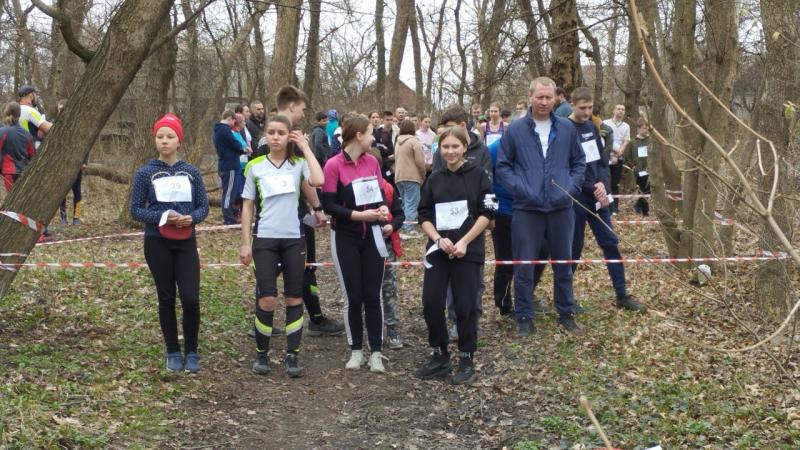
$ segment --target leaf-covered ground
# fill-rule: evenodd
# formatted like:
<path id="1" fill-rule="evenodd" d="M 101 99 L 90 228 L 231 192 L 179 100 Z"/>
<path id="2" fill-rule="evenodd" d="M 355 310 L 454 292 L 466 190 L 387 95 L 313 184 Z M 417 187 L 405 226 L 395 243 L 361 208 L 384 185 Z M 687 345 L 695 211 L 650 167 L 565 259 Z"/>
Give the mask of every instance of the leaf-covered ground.
<path id="1" fill-rule="evenodd" d="M 750 298 L 752 265 L 730 265 L 726 278 L 719 275 L 701 292 L 715 296 L 710 300 L 682 281 L 690 276 L 671 266 L 627 265 L 629 290 L 652 308 L 646 315 L 617 311 L 607 273 L 602 266 L 583 267 L 576 273 L 575 292 L 589 311 L 578 319 L 587 327 L 585 336 L 569 337 L 560 332 L 550 305 L 531 339 L 518 339 L 513 323 L 496 315 L 491 294 L 493 268 L 487 268 L 479 353 L 479 382 L 471 387 L 454 387 L 442 381 L 419 382 L 412 372 L 428 355 L 420 302 L 422 268 L 397 269 L 405 349 L 385 351 L 391 359 L 387 375 L 343 370 L 348 353 L 344 337 L 304 338 L 301 361 L 307 376 L 298 380 L 287 380 L 274 356 L 272 376 L 251 376 L 249 366 L 254 347 L 246 332 L 251 320 L 253 272 L 242 268 L 204 269 L 201 282 L 203 372 L 196 376 L 163 373 L 163 346 L 157 319 L 155 290 L 147 269 L 22 270 L 11 293 L 0 301 L 0 444 L 10 448 L 52 447 L 283 448 L 595 448 L 604 445 L 577 401 L 586 394 L 611 441 L 620 449 L 646 448 L 660 443 L 664 448 L 800 448 L 800 392 L 792 385 L 800 380 L 800 348 L 787 334 L 755 352 L 723 352 L 756 342 L 734 315 L 759 336 L 766 336 L 777 324 L 762 320 Z M 36 248 L 31 261 L 143 261 L 140 237 Z M 87 185 L 85 226 L 52 228 L 57 238 L 126 232 L 112 221 L 120 212 L 119 194 L 101 182 Z M 620 226 L 623 256 L 664 255 L 661 237 L 655 227 Z M 203 233 L 197 238 L 203 262 L 237 261 L 238 233 L 229 231 Z M 341 294 L 332 268 L 317 271 L 325 310 L 339 317 Z M 406 260 L 421 257 L 422 240 L 405 242 Z M 327 231 L 318 239 L 319 260 L 329 260 Z M 549 274 L 537 295 L 552 299 Z M 586 256 L 599 257 L 599 251 L 590 238 Z M 743 241 L 735 248 L 740 255 L 754 251 Z M 280 355 L 285 341 L 275 338 L 273 354 Z M 220 222 L 217 209 L 208 222 Z"/>

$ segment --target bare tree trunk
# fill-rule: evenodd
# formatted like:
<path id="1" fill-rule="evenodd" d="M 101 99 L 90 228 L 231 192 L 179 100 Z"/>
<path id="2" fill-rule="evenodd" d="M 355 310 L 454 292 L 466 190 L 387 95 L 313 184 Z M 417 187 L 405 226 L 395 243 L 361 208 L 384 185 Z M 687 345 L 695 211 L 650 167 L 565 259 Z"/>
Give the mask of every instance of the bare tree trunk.
<path id="1" fill-rule="evenodd" d="M 425 98 L 428 105 L 433 105 L 432 94 L 433 75 L 436 64 L 436 60 L 437 52 L 441 42 L 442 32 L 447 0 L 443 0 L 439 12 L 436 30 L 432 44 L 429 46 L 425 30 L 424 17 L 418 6 L 416 9 L 419 22 L 419 26 L 429 59 L 428 64 L 425 88 Z"/>
<path id="2" fill-rule="evenodd" d="M 607 71 L 604 82 L 604 90 L 606 98 L 602 100 L 603 104 L 599 105 L 602 109 L 609 100 L 613 99 L 613 95 L 615 91 L 615 80 L 617 75 L 616 68 L 616 50 L 618 39 L 618 33 L 621 20 L 617 17 L 611 21 L 608 37 L 608 41 L 606 51 L 606 67 Z M 638 43 L 635 38 L 635 30 L 631 33 L 632 27 L 629 31 L 628 48 L 630 52 L 631 44 L 638 49 Z M 616 16 L 619 12 L 619 7 L 615 4 L 611 11 L 611 16 Z"/>
<path id="3" fill-rule="evenodd" d="M 267 101 L 270 102 L 281 86 L 294 83 L 294 70 L 295 62 L 297 55 L 297 42 L 299 33 L 300 13 L 301 0 L 289 0 L 276 6 L 277 10 L 277 24 L 269 78 L 267 86 Z"/>
<path id="4" fill-rule="evenodd" d="M 309 100 L 309 107 L 313 109 L 315 102 L 316 90 L 319 78 L 319 48 L 320 40 L 319 35 L 321 8 L 321 0 L 309 0 L 310 14 L 310 25 L 307 40 L 308 40 L 306 54 L 305 69 L 303 89 Z M 313 114 L 307 114 L 308 124 L 313 118 Z M 314 109 L 322 109 L 318 107 Z"/>
<path id="5" fill-rule="evenodd" d="M 492 100 L 500 54 L 501 39 L 500 38 L 503 25 L 506 19 L 506 0 L 495 0 L 492 5 L 491 17 L 487 19 L 486 15 L 488 11 L 489 3 L 484 1 L 478 18 L 478 34 L 481 53 L 480 66 L 480 77 L 476 72 L 476 92 L 480 92 L 481 104 L 484 109 L 488 108 L 489 104 Z"/>
<path id="6" fill-rule="evenodd" d="M 255 78 L 255 84 L 251 90 L 250 101 L 257 99 L 263 103 L 266 99 L 267 92 L 265 52 L 263 33 L 261 29 L 260 19 L 255 22 L 253 29 L 254 33 L 254 47 L 255 59 L 254 57 L 255 68 L 254 72 Z"/>
<path id="7" fill-rule="evenodd" d="M 753 124 L 755 129 L 773 142 L 778 154 L 781 180 L 778 184 L 778 194 L 788 194 L 798 186 L 788 177 L 790 166 L 797 163 L 800 129 L 797 125 L 790 133 L 790 121 L 785 117 L 784 106 L 788 96 L 793 96 L 800 88 L 798 60 L 800 53 L 795 44 L 800 36 L 796 20 L 800 11 L 800 3 L 778 0 L 760 0 L 761 16 L 766 48 L 765 71 L 762 93 L 754 112 Z M 782 317 L 793 304 L 792 276 L 789 271 L 791 266 L 779 261 L 769 261 L 758 266 L 754 282 L 756 298 L 766 313 L 774 317 Z M 792 220 L 797 210 L 790 201 L 779 197 L 775 202 L 773 213 L 776 221 L 787 236 L 793 236 Z M 759 187 L 765 204 L 772 185 L 775 162 L 772 153 L 762 145 L 762 162 L 767 174 L 759 179 Z M 766 222 L 762 228 L 762 248 L 774 251 L 782 245 Z"/>
<path id="8" fill-rule="evenodd" d="M 185 137 L 183 145 L 188 148 L 192 146 L 196 141 L 196 132 L 200 123 L 204 109 L 200 97 L 202 88 L 199 81 L 200 75 L 200 67 L 198 59 L 198 47 L 199 43 L 198 28 L 197 22 L 193 21 L 187 28 L 186 41 L 186 60 L 187 80 L 185 88 L 186 102 L 186 112 L 183 118 L 184 122 Z M 191 0 L 181 0 L 181 8 L 184 17 L 189 17 L 195 12 L 191 4 Z"/>
<path id="9" fill-rule="evenodd" d="M 626 69 L 625 98 L 624 103 L 628 114 L 634 123 L 639 116 L 638 108 L 643 84 L 642 61 L 642 53 L 638 43 L 635 39 L 628 38 Z M 629 36 L 635 36 L 635 29 L 632 21 L 630 21 L 629 30 Z"/>
<path id="10" fill-rule="evenodd" d="M 167 111 L 170 85 L 174 77 L 177 54 L 177 43 L 173 41 L 162 46 L 147 59 L 143 66 L 144 83 L 142 92 L 148 101 L 134 103 L 134 115 L 136 122 L 134 126 L 133 155 L 133 163 L 130 168 L 131 180 L 137 168 L 157 155 L 154 149 L 151 126 L 158 118 Z M 136 225 L 130 215 L 130 209 L 125 207 L 121 209 L 119 221 L 130 226 Z M 160 34 L 168 34 L 172 28 L 170 18 L 168 14 L 162 21 Z M 133 184 L 128 187 L 125 204 L 129 205 Z"/>
<path id="11" fill-rule="evenodd" d="M 414 62 L 415 84 L 416 101 L 415 110 L 419 113 L 424 112 L 426 103 L 424 95 L 422 69 L 421 54 L 418 31 L 416 13 L 416 8 L 412 8 L 411 13 L 413 15 L 409 21 L 410 32 L 411 36 Z"/>
<path id="12" fill-rule="evenodd" d="M 551 76 L 558 86 L 563 87 L 568 93 L 582 84 L 582 73 L 580 65 L 578 32 L 579 22 L 577 11 L 576 0 L 564 0 L 552 7 L 551 16 L 553 20 L 552 25 L 551 45 L 552 53 Z"/>
<path id="13" fill-rule="evenodd" d="M 578 17 L 579 25 L 582 33 L 589 42 L 592 48 L 591 55 L 593 61 L 595 65 L 594 93 L 595 103 L 600 107 L 602 107 L 605 100 L 603 93 L 605 82 L 605 75 L 601 49 L 599 42 L 585 25 L 579 14 Z M 612 75 L 613 73 L 613 65 L 612 67 Z"/>
<path id="14" fill-rule="evenodd" d="M 53 57 L 48 78 L 48 85 L 46 89 L 46 98 L 52 100 L 47 104 L 49 115 L 54 116 L 57 111 L 57 104 L 58 100 L 67 98 L 71 93 L 76 81 L 79 72 L 84 66 L 83 62 L 67 48 L 62 35 L 59 31 L 59 23 L 54 20 L 51 29 L 51 38 L 53 43 L 51 49 Z M 79 39 L 82 33 L 82 24 L 91 5 L 91 0 L 62 0 L 61 5 L 62 11 L 70 17 L 74 36 Z"/>
<path id="15" fill-rule="evenodd" d="M 533 79 L 538 77 L 545 72 L 543 59 L 541 53 L 541 46 L 539 43 L 539 37 L 535 18 L 530 0 L 518 0 L 520 11 L 523 16 L 526 27 L 526 44 L 528 48 L 528 70 L 529 76 Z"/>
<path id="16" fill-rule="evenodd" d="M 410 24 L 410 19 L 414 13 L 414 0 L 396 0 L 397 11 L 396 16 L 390 51 L 387 93 L 387 102 L 392 108 L 401 106 L 399 97 L 400 71 L 407 37 Z"/>
<path id="17" fill-rule="evenodd" d="M 377 65 L 377 78 L 375 86 L 375 94 L 377 95 L 378 105 L 381 110 L 386 110 L 386 54 L 383 17 L 385 5 L 384 0 L 376 0 L 376 7 L 375 18 Z"/>
<path id="18" fill-rule="evenodd" d="M 22 214 L 47 225 L 70 188 L 78 171 L 100 132 L 150 51 L 164 17 L 168 15 L 173 0 L 126 0 L 119 8 L 110 22 L 102 43 L 92 58 L 69 101 L 83 107 L 66 109 L 64 114 L 53 128 L 35 160 L 27 168 L 3 203 L 2 208 Z M 5 216 L 0 216 L 0 252 L 30 253 L 39 234 Z M 0 298 L 7 294 L 17 271 L 0 270 Z"/>
<path id="19" fill-rule="evenodd" d="M 652 193 L 651 200 L 654 212 L 660 222 L 665 241 L 670 257 L 677 257 L 680 245 L 681 231 L 678 226 L 680 214 L 679 209 L 679 203 L 672 194 L 668 196 L 666 190 L 676 191 L 681 189 L 681 178 L 670 149 L 660 144 L 657 139 L 651 139 L 650 154 L 648 161 L 649 179 Z M 632 19 L 631 33 L 629 39 L 633 39 L 636 45 L 645 45 L 648 49 L 649 54 L 653 57 L 655 66 L 661 73 L 665 73 L 662 56 L 653 44 L 653 31 L 658 20 L 656 0 L 642 0 L 640 8 L 644 21 L 650 32 L 641 44 L 634 40 L 637 35 Z M 665 133 L 667 129 L 666 110 L 666 102 L 659 92 L 653 77 L 648 77 L 648 91 L 651 96 L 647 104 L 648 120 L 650 125 L 660 132 Z M 641 46 L 638 51 L 641 55 Z"/>
<path id="20" fill-rule="evenodd" d="M 36 51 L 37 45 L 34 41 L 27 24 L 28 12 L 32 9 L 22 10 L 19 0 L 11 0 L 13 8 L 14 14 L 16 16 L 17 32 L 22 40 L 24 47 L 24 58 L 25 66 L 29 69 L 26 71 L 32 75 L 30 81 L 40 89 L 44 88 L 44 84 L 41 66 Z"/>
<path id="21" fill-rule="evenodd" d="M 464 105 L 464 100 L 467 82 L 467 69 L 468 71 L 466 50 L 462 41 L 461 30 L 460 10 L 461 8 L 462 0 L 456 0 L 455 15 L 456 37 L 456 44 L 461 64 L 461 71 L 457 93 L 458 103 L 460 105 Z"/>

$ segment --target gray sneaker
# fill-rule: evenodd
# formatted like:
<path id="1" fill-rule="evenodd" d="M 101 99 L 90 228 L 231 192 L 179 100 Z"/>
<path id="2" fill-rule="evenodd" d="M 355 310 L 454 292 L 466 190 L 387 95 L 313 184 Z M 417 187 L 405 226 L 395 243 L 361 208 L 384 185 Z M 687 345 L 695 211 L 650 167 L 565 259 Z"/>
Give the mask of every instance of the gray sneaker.
<path id="1" fill-rule="evenodd" d="M 528 337 L 534 332 L 534 325 L 532 319 L 524 319 L 522 320 L 518 320 L 517 322 L 518 336 L 523 338 Z"/>
<path id="2" fill-rule="evenodd" d="M 391 327 L 388 327 L 387 333 L 388 337 L 388 347 L 391 349 L 398 349 L 403 348 L 403 344 L 401 339 L 400 334 L 395 325 Z"/>
<path id="3" fill-rule="evenodd" d="M 175 352 L 173 353 L 169 353 L 166 358 L 166 370 L 173 372 L 178 372 L 184 370 L 184 359 L 183 355 L 179 352 Z"/>
<path id="4" fill-rule="evenodd" d="M 194 352 L 191 352 L 186 355 L 185 360 L 185 370 L 190 373 L 197 373 L 201 371 L 200 360 L 201 359 L 198 353 Z"/>
<path id="5" fill-rule="evenodd" d="M 299 366 L 298 355 L 295 353 L 287 353 L 284 362 L 287 375 L 291 378 L 300 378 L 303 374 L 302 368 Z"/>

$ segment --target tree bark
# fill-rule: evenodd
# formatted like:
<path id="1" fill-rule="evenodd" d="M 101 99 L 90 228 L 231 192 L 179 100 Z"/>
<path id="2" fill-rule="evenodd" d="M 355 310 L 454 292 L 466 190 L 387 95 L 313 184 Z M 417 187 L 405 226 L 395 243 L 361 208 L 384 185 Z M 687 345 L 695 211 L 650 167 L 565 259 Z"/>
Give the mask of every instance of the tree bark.
<path id="1" fill-rule="evenodd" d="M 65 99 L 71 94 L 80 71 L 84 66 L 83 61 L 71 52 L 67 46 L 59 29 L 59 21 L 52 20 L 51 37 L 52 41 L 51 50 L 53 57 L 48 78 L 48 85 L 46 89 L 46 98 L 51 100 L 48 104 L 48 114 L 54 118 L 57 111 L 57 102 L 61 99 Z M 82 34 L 82 24 L 91 5 L 91 0 L 62 0 L 61 5 L 62 11 L 71 17 L 70 23 L 73 29 L 72 33 L 78 40 Z"/>
<path id="2" fill-rule="evenodd" d="M 419 7 L 416 8 L 419 24 L 419 28 L 422 34 L 429 60 L 428 63 L 425 90 L 425 99 L 428 105 L 433 105 L 432 95 L 433 75 L 436 64 L 437 52 L 441 42 L 445 10 L 446 10 L 447 0 L 443 0 L 439 12 L 436 28 L 436 34 L 434 35 L 433 42 L 429 45 L 426 35 L 424 17 Z"/>
<path id="3" fill-rule="evenodd" d="M 481 52 L 480 65 L 480 75 L 476 74 L 476 93 L 480 93 L 482 109 L 487 109 L 493 98 L 494 86 L 496 82 L 497 69 L 500 59 L 501 33 L 503 25 L 506 19 L 506 0 L 495 0 L 491 5 L 486 1 L 482 2 L 482 7 L 479 12 L 478 27 L 479 44 Z M 487 18 L 489 6 L 491 6 L 491 17 Z"/>
<path id="4" fill-rule="evenodd" d="M 790 165 L 797 164 L 800 130 L 798 126 L 791 127 L 791 121 L 786 117 L 784 105 L 788 96 L 793 96 L 800 88 L 798 60 L 800 53 L 795 44 L 800 36 L 796 20 L 800 11 L 800 4 L 796 1 L 772 0 L 760 0 L 761 17 L 766 49 L 762 94 L 758 101 L 754 114 L 753 125 L 756 130 L 774 143 L 779 159 L 779 170 L 781 181 L 778 185 L 778 195 L 791 193 L 796 185 L 788 177 Z M 791 295 L 793 291 L 791 266 L 781 261 L 770 261 L 758 266 L 754 280 L 755 294 L 764 311 L 771 317 L 781 317 L 787 312 L 794 300 Z M 779 198 L 775 201 L 773 214 L 782 231 L 788 236 L 792 236 L 792 221 L 797 211 L 791 201 Z M 774 159 L 770 150 L 762 143 L 762 162 L 767 174 L 761 177 L 758 185 L 761 192 L 770 192 L 774 174 Z M 762 226 L 762 248 L 774 251 L 781 248 L 781 244 L 766 221 Z M 766 204 L 768 195 L 762 193 L 762 201 Z"/>
<path id="5" fill-rule="evenodd" d="M 643 85 L 642 60 L 642 53 L 638 42 L 634 39 L 629 38 L 627 49 L 626 66 L 625 97 L 624 102 L 626 111 L 634 124 L 639 115 L 638 109 L 640 102 L 640 98 Z M 635 36 L 635 31 L 633 21 L 629 21 L 629 36 Z"/>
<path id="6" fill-rule="evenodd" d="M 16 16 L 17 32 L 23 42 L 24 48 L 24 61 L 27 68 L 26 73 L 29 73 L 31 77 L 29 82 L 35 85 L 39 89 L 44 89 L 44 84 L 41 66 L 36 51 L 37 45 L 34 41 L 30 31 L 27 25 L 28 12 L 23 10 L 19 0 L 11 0 L 13 8 L 14 14 Z"/>
<path id="7" fill-rule="evenodd" d="M 530 0 L 518 0 L 520 11 L 523 16 L 526 27 L 526 44 L 528 48 L 528 72 L 531 79 L 539 77 L 545 70 L 543 59 L 541 53 L 541 47 L 539 40 L 537 25 Z"/>
<path id="8" fill-rule="evenodd" d="M 266 101 L 272 105 L 273 97 L 282 86 L 294 83 L 295 76 L 294 69 L 297 56 L 297 42 L 299 33 L 300 11 L 302 0 L 289 0 L 276 5 L 277 11 L 277 24 L 269 78 L 267 84 Z"/>
<path id="9" fill-rule="evenodd" d="M 199 35 L 197 22 L 193 21 L 187 28 L 186 39 L 186 66 L 187 76 L 185 90 L 187 99 L 186 106 L 186 112 L 184 115 L 184 147 L 191 147 L 196 141 L 196 134 L 203 116 L 204 108 L 201 101 L 202 87 L 199 82 L 200 78 L 199 49 Z M 194 12 L 191 4 L 191 0 L 181 0 L 181 8 L 184 17 L 190 17 Z"/>
<path id="10" fill-rule="evenodd" d="M 460 60 L 461 70 L 457 92 L 458 104 L 463 106 L 467 82 L 467 75 L 468 65 L 467 61 L 466 50 L 462 41 L 460 13 L 462 2 L 462 0 L 456 0 L 456 4 L 454 12 L 455 14 L 456 38 L 456 45 Z"/>
<path id="11" fill-rule="evenodd" d="M 307 105 L 314 110 L 318 110 L 323 108 L 314 108 L 315 102 L 316 90 L 319 78 L 319 48 L 320 40 L 319 35 L 321 8 L 321 0 L 309 0 L 310 14 L 310 23 L 307 40 L 307 44 L 304 79 L 303 89 L 309 100 L 310 105 Z M 308 125 L 313 119 L 313 114 L 306 114 Z"/>
<path id="12" fill-rule="evenodd" d="M 605 99 L 603 93 L 605 82 L 605 74 L 602 56 L 601 48 L 598 40 L 586 26 L 579 14 L 578 19 L 581 32 L 592 47 L 591 54 L 592 59 L 595 65 L 594 94 L 595 104 L 602 108 Z M 613 73 L 613 61 L 612 63 L 612 75 Z"/>
<path id="13" fill-rule="evenodd" d="M 386 61 L 385 34 L 383 17 L 385 5 L 384 0 L 376 0 L 376 7 L 375 18 L 377 69 L 377 77 L 375 87 L 375 93 L 377 97 L 379 107 L 382 111 L 386 109 Z"/>
<path id="14" fill-rule="evenodd" d="M 412 8 L 411 11 L 412 16 L 409 21 L 409 25 L 412 43 L 414 64 L 416 101 L 415 108 L 418 114 L 423 112 L 426 109 L 424 105 L 426 104 L 424 96 L 423 81 L 421 55 L 421 50 L 419 40 L 417 21 L 416 12 L 416 8 Z"/>
<path id="15" fill-rule="evenodd" d="M 599 105 L 602 110 L 614 92 L 616 76 L 617 76 L 615 59 L 617 54 L 616 50 L 618 38 L 618 34 L 621 21 L 619 17 L 615 17 L 610 24 L 608 36 L 608 41 L 606 51 L 606 74 L 604 82 L 604 89 L 607 99 L 602 100 L 603 103 Z M 635 38 L 635 30 L 629 26 L 628 50 L 632 46 L 638 49 L 638 43 Z M 619 7 L 615 4 L 611 11 L 612 16 L 619 14 Z M 641 56 L 640 58 L 639 66 L 641 66 Z"/>
<path id="16" fill-rule="evenodd" d="M 260 19 L 255 22 L 253 29 L 254 33 L 254 61 L 255 67 L 253 71 L 254 75 L 254 85 L 251 90 L 249 100 L 252 101 L 256 99 L 263 103 L 266 99 L 266 89 L 267 84 L 266 79 L 266 73 L 265 50 L 263 33 L 261 29 L 261 24 Z"/>
<path id="17" fill-rule="evenodd" d="M 23 214 L 47 225 L 70 188 L 82 164 L 100 132 L 147 56 L 164 18 L 168 15 L 173 0 L 126 0 L 113 16 L 100 46 L 94 55 L 69 100 L 70 104 L 80 104 L 82 108 L 68 108 L 53 128 L 35 160 L 27 168 L 3 203 L 2 209 Z M 39 234 L 6 216 L 0 216 L 0 252 L 30 253 Z M 17 271 L 0 270 L 0 298 L 7 294 Z"/>
<path id="18" fill-rule="evenodd" d="M 569 93 L 575 88 L 582 85 L 582 71 L 580 66 L 578 33 L 579 23 L 576 0 L 564 0 L 552 7 L 551 15 L 552 19 L 552 28 L 551 43 L 552 53 L 551 76 L 558 86 L 562 87 Z"/>
<path id="19" fill-rule="evenodd" d="M 396 16 L 390 51 L 387 93 L 387 102 L 390 107 L 394 108 L 400 106 L 405 106 L 410 107 L 410 105 L 400 105 L 399 93 L 400 79 L 400 72 L 405 49 L 405 45 L 408 34 L 410 23 L 410 19 L 414 14 L 414 0 L 396 0 Z"/>

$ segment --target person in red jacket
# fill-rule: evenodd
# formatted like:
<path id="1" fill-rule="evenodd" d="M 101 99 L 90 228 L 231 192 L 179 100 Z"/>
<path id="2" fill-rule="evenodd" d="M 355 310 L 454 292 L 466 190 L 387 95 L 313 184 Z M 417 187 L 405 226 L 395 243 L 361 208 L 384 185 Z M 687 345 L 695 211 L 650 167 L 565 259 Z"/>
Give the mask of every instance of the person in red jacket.
<path id="1" fill-rule="evenodd" d="M 2 162 L 0 168 L 6 192 L 10 192 L 14 184 L 35 154 L 33 139 L 29 132 L 24 129 L 20 123 L 21 108 L 17 102 L 8 102 L 3 109 L 3 121 L 6 126 L 0 128 L 0 147 L 2 151 Z"/>

